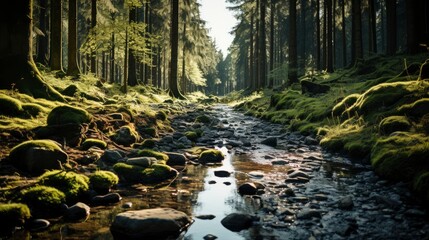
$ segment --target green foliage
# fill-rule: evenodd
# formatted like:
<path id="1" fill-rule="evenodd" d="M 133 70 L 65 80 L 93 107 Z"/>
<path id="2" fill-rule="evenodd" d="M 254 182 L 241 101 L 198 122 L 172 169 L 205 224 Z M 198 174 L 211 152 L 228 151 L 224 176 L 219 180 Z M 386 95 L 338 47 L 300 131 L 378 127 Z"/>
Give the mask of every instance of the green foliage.
<path id="1" fill-rule="evenodd" d="M 119 178 L 118 177 L 115 173 L 109 171 L 99 170 L 90 176 L 89 181 L 91 185 L 94 189 L 109 189 L 115 185 L 119 182 Z"/>
<path id="2" fill-rule="evenodd" d="M 87 150 L 92 147 L 94 146 L 99 148 L 101 149 L 105 149 L 107 147 L 107 143 L 105 141 L 97 139 L 89 138 L 88 138 L 81 144 L 81 148 L 85 150 Z"/>
<path id="3" fill-rule="evenodd" d="M 380 122 L 379 127 L 381 133 L 388 135 L 394 132 L 399 131 L 408 131 L 412 127 L 410 122 L 407 117 L 403 116 L 391 116 L 386 118 L 385 118 Z"/>
<path id="4" fill-rule="evenodd" d="M 14 98 L 10 97 L 6 95 L 0 94 L 0 115 L 11 116 L 18 116 L 21 114 L 22 114 L 23 109 L 21 101 L 18 100 Z"/>
<path id="5" fill-rule="evenodd" d="M 38 180 L 39 184 L 56 188 L 64 192 L 68 202 L 73 202 L 78 200 L 85 192 L 89 190 L 89 178 L 84 175 L 69 171 L 70 172 L 59 170 L 53 170 L 47 172 L 40 176 Z"/>
<path id="6" fill-rule="evenodd" d="M 13 226 L 22 226 L 31 216 L 30 210 L 26 204 L 18 203 L 9 203 L 7 204 L 0 204 L 0 219 L 2 219 L 3 224 Z M 0 230 L 5 228 L 3 227 L 5 226 L 0 226 Z"/>
<path id="7" fill-rule="evenodd" d="M 167 155 L 163 153 L 148 149 L 144 149 L 139 151 L 138 152 L 138 156 L 145 157 L 153 157 L 157 159 L 157 160 L 164 161 L 168 161 L 168 155 Z"/>
<path id="8" fill-rule="evenodd" d="M 58 144 L 54 141 L 50 140 L 30 140 L 21 143 L 12 148 L 11 153 L 10 151 L 9 157 L 12 159 L 23 158 L 26 151 L 30 148 L 34 147 L 38 147 L 46 149 L 52 151 L 62 151 L 62 150 Z"/>
<path id="9" fill-rule="evenodd" d="M 88 123 L 90 122 L 92 117 L 86 110 L 76 107 L 75 107 L 64 105 L 65 106 L 60 106 L 53 109 L 49 114 L 47 120 L 47 124 L 50 125 L 54 125 L 75 124 L 79 124 Z"/>
<path id="10" fill-rule="evenodd" d="M 28 189 L 22 190 L 19 194 L 18 200 L 26 204 L 31 209 L 32 217 L 45 217 L 56 216 L 60 215 L 61 206 L 65 201 L 65 194 L 59 190 L 55 188 L 46 186 L 35 186 Z"/>

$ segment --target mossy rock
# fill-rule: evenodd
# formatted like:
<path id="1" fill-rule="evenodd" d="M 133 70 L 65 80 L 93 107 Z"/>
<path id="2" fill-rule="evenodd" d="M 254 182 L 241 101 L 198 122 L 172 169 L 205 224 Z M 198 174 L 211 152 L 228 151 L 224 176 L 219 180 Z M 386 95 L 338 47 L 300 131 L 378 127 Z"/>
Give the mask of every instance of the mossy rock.
<path id="1" fill-rule="evenodd" d="M 219 163 L 224 159 L 224 155 L 223 154 L 220 150 L 214 149 L 209 149 L 209 150 L 202 151 L 198 158 L 199 162 L 204 163 Z"/>
<path id="2" fill-rule="evenodd" d="M 407 115 L 408 116 L 417 117 L 419 118 L 429 113 L 429 98 L 422 98 L 410 104 L 406 104 L 402 106 L 398 109 L 399 111 L 400 112 Z"/>
<path id="3" fill-rule="evenodd" d="M 158 119 L 162 121 L 166 121 L 168 119 L 168 115 L 165 111 L 161 110 L 157 112 L 155 116 L 157 120 Z"/>
<path id="4" fill-rule="evenodd" d="M 157 142 L 156 140 L 152 139 L 145 139 L 143 142 L 139 143 L 134 143 L 132 147 L 137 149 L 154 148 L 156 146 Z"/>
<path id="5" fill-rule="evenodd" d="M 149 128 L 144 128 L 140 129 L 141 133 L 147 135 L 151 137 L 158 137 L 158 132 L 156 128 L 152 127 L 147 127 Z"/>
<path id="6" fill-rule="evenodd" d="M 425 170 L 429 170 L 428 162 L 429 156 L 429 137 L 425 135 L 408 133 L 406 132 L 397 132 L 388 137 L 380 138 L 373 147 L 371 153 L 371 163 L 378 174 L 391 180 L 409 182 L 413 180 L 420 171 Z"/>
<path id="7" fill-rule="evenodd" d="M 118 184 L 119 180 L 118 176 L 114 173 L 109 171 L 99 170 L 92 174 L 89 178 L 89 180 L 91 187 L 97 191 L 102 191 L 107 190 Z"/>
<path id="8" fill-rule="evenodd" d="M 167 165 L 163 164 L 153 164 L 149 167 L 145 168 L 140 166 L 135 165 L 131 165 L 124 163 L 118 163 L 113 166 L 114 170 L 120 177 L 126 181 L 130 182 L 151 183 L 155 183 L 163 181 L 177 176 L 178 172 L 174 169 Z"/>
<path id="9" fill-rule="evenodd" d="M 88 123 L 91 121 L 92 117 L 86 110 L 76 107 L 66 105 L 64 106 L 60 106 L 53 109 L 49 114 L 47 120 L 47 124 L 50 126 L 54 125 L 75 124 L 81 124 Z"/>
<path id="10" fill-rule="evenodd" d="M 87 150 L 92 147 L 97 147 L 101 149 L 105 149 L 107 147 L 107 143 L 105 141 L 97 139 L 89 138 L 88 138 L 81 144 L 81 148 L 84 150 Z"/>
<path id="11" fill-rule="evenodd" d="M 0 115 L 9 116 L 19 116 L 22 114 L 23 110 L 21 101 L 3 94 L 0 94 Z"/>
<path id="12" fill-rule="evenodd" d="M 385 118 L 380 122 L 379 127 L 381 133 L 387 135 L 397 131 L 409 131 L 412 126 L 410 122 L 407 117 L 403 116 L 392 116 Z"/>
<path id="13" fill-rule="evenodd" d="M 138 152 L 138 156 L 143 157 L 153 157 L 160 161 L 168 162 L 168 156 L 167 154 L 152 150 L 148 149 L 144 149 L 139 151 Z"/>
<path id="14" fill-rule="evenodd" d="M 0 219 L 2 220 L 2 224 L 0 224 L 0 238 L 4 234 L 11 233 L 14 229 L 15 231 L 15 227 L 20 227 L 24 225 L 25 221 L 29 219 L 31 216 L 30 210 L 26 204 L 18 203 L 9 203 L 5 204 L 0 204 Z"/>
<path id="15" fill-rule="evenodd" d="M 142 179 L 142 174 L 145 168 L 137 165 L 132 165 L 124 163 L 116 163 L 113 167 L 114 170 L 121 179 L 122 180 L 124 180 L 128 182 L 140 182 Z"/>
<path id="16" fill-rule="evenodd" d="M 60 92 L 64 95 L 68 96 L 73 97 L 80 91 L 78 87 L 76 85 L 72 84 L 73 85 L 70 85 Z"/>
<path id="17" fill-rule="evenodd" d="M 133 128 L 129 126 L 123 126 L 115 132 L 111 137 L 111 138 L 115 143 L 120 144 L 125 146 L 129 146 L 137 142 L 140 138 L 139 134 Z"/>
<path id="18" fill-rule="evenodd" d="M 38 180 L 39 184 L 56 188 L 62 191 L 65 195 L 68 202 L 73 202 L 79 200 L 89 189 L 89 179 L 87 176 L 70 171 L 53 170 L 45 173 L 41 176 L 40 176 Z"/>
<path id="19" fill-rule="evenodd" d="M 33 217 L 55 217 L 61 215 L 61 210 L 62 204 L 64 204 L 66 199 L 65 194 L 61 191 L 53 187 L 43 186 L 35 186 L 28 189 L 22 190 L 19 194 L 18 201 L 26 204 L 30 209 Z"/>
<path id="20" fill-rule="evenodd" d="M 195 122 L 203 123 L 207 124 L 211 123 L 211 118 L 209 116 L 205 115 L 199 115 L 195 120 Z"/>
<path id="21" fill-rule="evenodd" d="M 337 104 L 333 107 L 332 111 L 332 115 L 335 117 L 340 116 L 350 107 L 353 105 L 360 96 L 360 94 L 352 94 L 350 95 L 349 95 L 343 99 Z"/>
<path id="22" fill-rule="evenodd" d="M 194 142 L 199 138 L 197 137 L 199 137 L 197 132 L 193 131 L 187 131 L 186 133 L 185 131 L 185 136 L 190 140 Z"/>
<path id="23" fill-rule="evenodd" d="M 45 111 L 46 111 L 46 109 L 38 104 L 32 103 L 23 103 L 22 106 L 24 112 L 25 112 L 32 117 L 36 117 L 37 116 L 41 113 Z"/>
<path id="24" fill-rule="evenodd" d="M 428 206 L 429 200 L 429 171 L 423 171 L 416 176 L 413 182 L 413 189 L 425 202 L 424 206 Z"/>
<path id="25" fill-rule="evenodd" d="M 67 163 L 68 155 L 62 150 L 57 142 L 50 140 L 31 140 L 22 143 L 14 147 L 11 151 L 9 155 L 9 159 L 11 160 L 11 164 L 21 170 L 29 173 L 35 175 L 41 174 L 46 170 L 57 169 L 61 169 L 63 164 Z"/>

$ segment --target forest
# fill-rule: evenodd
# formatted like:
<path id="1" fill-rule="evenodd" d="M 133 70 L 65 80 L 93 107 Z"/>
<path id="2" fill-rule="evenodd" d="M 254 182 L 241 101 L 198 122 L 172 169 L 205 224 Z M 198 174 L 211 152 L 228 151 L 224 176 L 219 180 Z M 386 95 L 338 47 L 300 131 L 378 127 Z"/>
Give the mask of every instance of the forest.
<path id="1" fill-rule="evenodd" d="M 426 239 L 429 235 L 428 207 L 429 199 L 429 2 L 422 0 L 221 0 L 237 21 L 230 33 L 234 38 L 226 53 L 221 51 L 201 11 L 203 0 L 20 0 L 4 2 L 0 12 L 0 218 L 5 220 L 0 226 L 1 239 L 240 239 Z"/>

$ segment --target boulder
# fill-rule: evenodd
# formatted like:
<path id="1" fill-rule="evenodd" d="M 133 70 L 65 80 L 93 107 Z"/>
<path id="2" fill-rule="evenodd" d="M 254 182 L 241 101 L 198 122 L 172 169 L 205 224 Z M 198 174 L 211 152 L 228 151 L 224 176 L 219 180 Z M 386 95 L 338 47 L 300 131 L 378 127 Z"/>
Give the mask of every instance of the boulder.
<path id="1" fill-rule="evenodd" d="M 49 114 L 47 118 L 47 122 L 48 126 L 58 125 L 71 124 L 81 124 L 88 123 L 91 121 L 92 117 L 86 110 L 76 107 L 69 106 L 67 105 L 63 105 L 65 106 L 60 106 L 53 109 Z"/>
<path id="2" fill-rule="evenodd" d="M 137 157 L 135 158 L 131 158 L 127 159 L 126 163 L 131 165 L 135 165 L 143 167 L 148 167 L 150 166 L 158 160 L 154 157 Z"/>
<path id="3" fill-rule="evenodd" d="M 214 149 L 210 149 L 204 151 L 200 154 L 198 159 L 200 163 L 217 163 L 221 162 L 224 158 L 224 157 L 221 151 Z"/>
<path id="4" fill-rule="evenodd" d="M 154 209 L 148 209 L 119 213 L 115 218 L 110 228 L 111 232 L 115 239 L 164 239 L 168 237 L 178 237 L 182 231 L 186 230 L 192 222 L 192 219 L 184 213 L 170 208 L 156 208 Z"/>
<path id="5" fill-rule="evenodd" d="M 353 200 L 351 196 L 346 196 L 339 200 L 338 205 L 339 208 L 343 210 L 350 210 L 352 209 L 354 205 Z"/>
<path id="6" fill-rule="evenodd" d="M 221 178 L 226 177 L 230 177 L 231 173 L 229 171 L 223 170 L 215 170 L 214 173 L 215 176 L 218 177 L 223 177 Z"/>
<path id="7" fill-rule="evenodd" d="M 307 93 L 311 95 L 322 94 L 326 93 L 330 90 L 330 86 L 322 84 L 316 83 L 306 80 L 302 80 L 301 83 L 302 94 L 306 94 Z"/>
<path id="8" fill-rule="evenodd" d="M 11 151 L 9 156 L 12 165 L 21 170 L 29 173 L 33 175 L 38 175 L 42 174 L 46 170 L 58 169 L 62 169 L 62 164 L 67 162 L 69 156 L 62 150 L 57 142 L 50 140 L 31 140 L 22 143 L 14 147 Z"/>
<path id="9" fill-rule="evenodd" d="M 244 195 L 254 195 L 256 194 L 258 189 L 254 183 L 245 183 L 241 185 L 240 185 L 238 189 L 239 194 Z"/>
<path id="10" fill-rule="evenodd" d="M 186 165 L 186 157 L 182 154 L 170 152 L 168 152 L 164 153 L 167 154 L 168 158 L 167 164 L 170 166 L 181 166 Z"/>
<path id="11" fill-rule="evenodd" d="M 321 218 L 321 215 L 320 211 L 312 209 L 307 208 L 303 208 L 302 210 L 297 213 L 297 219 L 310 219 L 314 217 L 317 218 Z"/>
<path id="12" fill-rule="evenodd" d="M 91 202 L 95 205 L 108 205 L 117 203 L 121 201 L 122 199 L 122 198 L 119 193 L 108 193 L 110 194 L 102 195 L 98 195 L 92 198 Z"/>
<path id="13" fill-rule="evenodd" d="M 254 219 L 255 218 L 250 215 L 241 213 L 231 213 L 221 220 L 221 223 L 223 226 L 231 231 L 238 232 L 247 229 L 251 227 Z"/>
<path id="14" fill-rule="evenodd" d="M 110 165 L 116 164 L 119 160 L 123 158 L 123 157 L 120 152 L 113 150 L 106 150 L 101 157 L 100 160 L 101 161 Z"/>
<path id="15" fill-rule="evenodd" d="M 68 208 L 65 213 L 64 216 L 67 220 L 74 221 L 84 221 L 88 219 L 90 215 L 90 207 L 87 205 L 81 202 L 79 202 L 74 205 Z"/>
<path id="16" fill-rule="evenodd" d="M 268 146 L 275 147 L 277 146 L 277 137 L 269 137 L 267 138 L 261 142 L 263 144 Z"/>
<path id="17" fill-rule="evenodd" d="M 140 138 L 137 132 L 129 126 L 123 126 L 115 132 L 115 134 L 111 137 L 114 142 L 125 146 L 129 146 L 132 144 L 137 142 Z"/>

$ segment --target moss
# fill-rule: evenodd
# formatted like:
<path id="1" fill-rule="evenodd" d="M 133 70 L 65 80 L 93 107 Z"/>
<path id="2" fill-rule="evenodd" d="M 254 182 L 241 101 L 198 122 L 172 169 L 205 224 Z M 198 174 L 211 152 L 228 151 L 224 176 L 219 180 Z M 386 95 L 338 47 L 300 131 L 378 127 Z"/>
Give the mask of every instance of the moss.
<path id="1" fill-rule="evenodd" d="M 23 111 L 30 115 L 31 117 L 35 117 L 39 115 L 40 113 L 45 112 L 46 112 L 46 109 L 38 104 L 34 103 L 25 103 L 23 104 L 22 105 Z"/>
<path id="2" fill-rule="evenodd" d="M 211 149 L 201 152 L 198 159 L 201 163 L 216 163 L 220 162 L 224 159 L 224 155 L 223 154 L 220 150 L 214 149 Z"/>
<path id="3" fill-rule="evenodd" d="M 76 93 L 80 91 L 78 87 L 74 84 L 70 85 L 60 92 L 64 95 L 72 97 L 75 96 Z"/>
<path id="4" fill-rule="evenodd" d="M 333 107 L 332 112 L 332 116 L 336 117 L 337 116 L 341 116 L 346 109 L 353 105 L 360 96 L 360 94 L 353 94 L 349 95 L 343 99 L 337 104 Z"/>
<path id="5" fill-rule="evenodd" d="M 22 104 L 20 101 L 14 98 L 1 94 L 0 95 L 0 115 L 11 116 L 19 116 L 22 112 L 23 111 Z"/>
<path id="6" fill-rule="evenodd" d="M 384 134 L 388 135 L 394 132 L 399 131 L 407 131 L 411 128 L 411 124 L 407 117 L 403 116 L 392 116 L 385 118 L 380 122 L 379 127 L 381 133 Z"/>
<path id="7" fill-rule="evenodd" d="M 23 226 L 26 220 L 28 220 L 31 216 L 30 210 L 26 204 L 18 203 L 9 203 L 7 204 L 0 204 L 0 219 L 2 220 L 3 224 L 1 224 L 0 229 L 0 233 L 5 233 L 5 231 L 13 230 L 16 226 Z"/>
<path id="8" fill-rule="evenodd" d="M 129 146 L 134 143 L 140 139 L 140 137 L 136 130 L 130 126 L 123 126 L 115 132 L 111 137 L 112 140 L 117 143 L 125 146 Z"/>
<path id="9" fill-rule="evenodd" d="M 54 125 L 75 124 L 79 124 L 88 123 L 90 122 L 92 117 L 86 110 L 76 107 L 69 106 L 65 105 L 66 106 L 60 106 L 53 109 L 49 114 L 47 120 L 47 124 L 50 125 Z"/>
<path id="10" fill-rule="evenodd" d="M 109 189 L 115 185 L 118 184 L 119 180 L 118 176 L 114 173 L 109 171 L 99 170 L 90 176 L 89 181 L 91 185 L 94 189 Z"/>
<path id="11" fill-rule="evenodd" d="M 22 190 L 19 194 L 18 200 L 23 203 L 27 204 L 31 211 L 33 217 L 46 217 L 59 216 L 62 204 L 65 203 L 66 198 L 64 193 L 57 189 L 52 187 L 44 186 L 35 186 L 28 189 Z"/>
<path id="12" fill-rule="evenodd" d="M 211 120 L 209 116 L 205 115 L 200 115 L 196 117 L 195 122 L 198 122 L 207 124 L 211 122 Z"/>
<path id="13" fill-rule="evenodd" d="M 168 116 L 166 112 L 162 110 L 161 110 L 157 112 L 155 116 L 157 120 L 158 119 L 160 120 L 163 121 L 167 120 Z"/>
<path id="14" fill-rule="evenodd" d="M 99 148 L 101 149 L 105 149 L 107 147 L 107 143 L 105 141 L 97 139 L 88 138 L 81 144 L 81 148 L 85 150 L 87 150 L 92 147 L 94 146 Z"/>
<path id="15" fill-rule="evenodd" d="M 410 104 L 406 104 L 400 107 L 399 107 L 398 111 L 402 113 L 408 115 L 406 116 L 420 117 L 424 116 L 424 115 L 429 113 L 429 98 L 422 98 Z"/>
<path id="16" fill-rule="evenodd" d="M 423 171 L 416 176 L 413 182 L 413 189 L 419 196 L 423 198 L 426 202 L 425 206 L 429 206 L 427 204 L 429 201 L 429 171 Z"/>
<path id="17" fill-rule="evenodd" d="M 142 180 L 143 172 L 145 168 L 137 165 L 132 165 L 124 163 L 118 163 L 113 166 L 114 171 L 118 174 L 119 178 L 120 177 L 126 181 L 133 182 L 138 182 Z"/>
<path id="18" fill-rule="evenodd" d="M 380 138 L 373 147 L 371 153 L 371 162 L 377 173 L 389 179 L 399 181 L 406 181 L 404 182 L 412 181 L 416 174 L 423 170 L 429 170 L 429 137 L 424 135 L 404 132 L 398 132 L 393 135 L 388 137 Z"/>
<path id="19" fill-rule="evenodd" d="M 166 180 L 167 179 L 177 176 L 178 172 L 174 169 L 167 165 L 163 164 L 154 164 L 150 166 L 152 167 L 147 168 L 143 171 L 142 182 L 149 183 L 154 183 Z"/>
<path id="20" fill-rule="evenodd" d="M 190 140 L 194 142 L 198 139 L 199 136 L 198 135 L 195 131 L 187 131 L 189 132 L 185 132 L 185 136 Z"/>
<path id="21" fill-rule="evenodd" d="M 163 153 L 148 149 L 144 149 L 139 151 L 138 152 L 138 156 L 143 157 L 153 157 L 157 159 L 157 160 L 164 161 L 168 161 L 168 155 L 167 155 Z"/>
<path id="22" fill-rule="evenodd" d="M 140 143 L 136 143 L 131 147 L 140 149 L 149 148 L 154 148 L 156 145 L 156 141 L 152 139 L 146 139 L 142 142 Z"/>
<path id="23" fill-rule="evenodd" d="M 60 190 L 65 193 L 68 202 L 77 201 L 85 192 L 89 190 L 89 179 L 87 176 L 73 172 L 69 171 L 53 170 L 54 171 L 49 171 L 45 173 L 39 177 L 38 182 L 42 185 L 54 187 Z"/>

